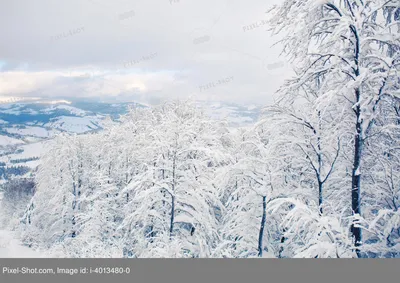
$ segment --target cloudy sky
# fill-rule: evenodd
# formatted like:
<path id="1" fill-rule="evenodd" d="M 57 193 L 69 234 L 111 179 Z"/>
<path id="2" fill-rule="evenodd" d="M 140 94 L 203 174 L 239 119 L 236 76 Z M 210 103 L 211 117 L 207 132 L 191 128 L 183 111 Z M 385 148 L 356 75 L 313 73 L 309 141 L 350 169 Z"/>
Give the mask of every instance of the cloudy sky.
<path id="1" fill-rule="evenodd" d="M 267 11 L 277 0 L 254 0 L 250 1 L 232 0 L 58 0 L 16 0 L 10 1 L 0 0 L 0 96 L 63 97 L 97 97 L 106 101 L 139 101 L 152 104 L 168 99 L 190 97 L 201 100 L 224 101 L 264 104 L 273 102 L 273 94 L 290 72 L 290 68 L 285 59 L 280 56 L 280 46 L 272 46 L 278 39 L 267 32 Z"/>

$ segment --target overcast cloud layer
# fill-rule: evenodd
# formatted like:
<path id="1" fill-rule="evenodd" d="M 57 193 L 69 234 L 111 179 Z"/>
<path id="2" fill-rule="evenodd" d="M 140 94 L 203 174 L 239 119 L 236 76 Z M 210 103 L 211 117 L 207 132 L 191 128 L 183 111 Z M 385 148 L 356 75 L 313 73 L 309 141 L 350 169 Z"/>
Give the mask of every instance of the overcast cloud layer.
<path id="1" fill-rule="evenodd" d="M 44 0 L 27 1 L 19 0 L 9 1 L 0 0 L 0 96 L 67 97 L 99 97 L 107 101 L 138 101 L 154 104 L 166 99 L 191 97 L 201 100 L 214 100 L 263 104 L 272 102 L 273 94 L 288 74 L 290 69 L 284 58 L 280 57 L 280 46 L 271 47 L 278 39 L 265 30 L 266 11 L 279 0 L 254 0 L 250 1 L 228 0 L 73 0 L 64 1 Z"/>

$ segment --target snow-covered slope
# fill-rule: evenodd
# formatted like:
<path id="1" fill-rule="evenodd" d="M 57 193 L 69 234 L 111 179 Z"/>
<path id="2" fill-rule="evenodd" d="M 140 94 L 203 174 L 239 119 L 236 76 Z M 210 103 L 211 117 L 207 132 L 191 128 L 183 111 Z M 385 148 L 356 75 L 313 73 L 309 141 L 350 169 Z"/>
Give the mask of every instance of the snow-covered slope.
<path id="1" fill-rule="evenodd" d="M 107 115 L 111 115 L 115 119 L 127 112 L 129 104 L 120 103 L 118 104 L 97 103 L 92 101 L 88 102 L 83 101 L 73 102 L 65 100 L 49 101 L 31 101 L 15 99 L 10 99 L 11 103 L 4 103 L 0 104 L 0 182 L 4 182 L 11 178 L 30 176 L 32 171 L 40 164 L 40 158 L 45 149 L 44 145 L 46 141 L 63 132 L 81 134 L 102 129 L 102 121 Z"/>
<path id="2" fill-rule="evenodd" d="M 199 107 L 203 108 L 208 115 L 215 119 L 223 119 L 230 123 L 233 126 L 242 126 L 250 124 L 256 122 L 259 117 L 261 110 L 261 106 L 254 105 L 240 105 L 231 103 L 221 102 L 198 102 Z"/>
<path id="3" fill-rule="evenodd" d="M 105 117 L 99 116 L 75 117 L 65 116 L 61 116 L 51 120 L 49 123 L 44 124 L 45 127 L 53 128 L 59 130 L 67 132 L 76 133 L 83 133 L 87 132 L 101 129 L 101 120 Z"/>
<path id="4" fill-rule="evenodd" d="M 114 119 L 127 112 L 129 104 L 121 103 L 117 105 L 113 104 L 90 102 L 78 102 L 74 103 L 64 100 L 59 100 L 58 102 L 52 101 L 51 103 L 38 101 L 34 102 L 24 102 L 0 104 L 0 133 L 18 139 L 25 137 L 49 138 L 61 131 L 76 133 L 81 133 L 101 129 L 101 120 L 108 115 L 112 115 Z"/>
<path id="5" fill-rule="evenodd" d="M 69 101 L 64 99 L 56 100 L 28 100 L 10 99 L 11 103 L 0 103 L 0 182 L 5 182 L 9 174 L 21 174 L 17 176 L 28 176 L 40 163 L 40 158 L 45 149 L 44 145 L 46 141 L 63 132 L 81 134 L 101 130 L 105 117 L 109 115 L 114 119 L 118 119 L 121 114 L 125 114 L 130 106 L 142 108 L 149 106 L 138 103 L 113 103 L 90 101 Z M 226 120 L 232 127 L 241 126 L 248 126 L 257 120 L 261 107 L 254 105 L 247 106 L 221 102 L 196 102 L 211 118 Z"/>
<path id="6" fill-rule="evenodd" d="M 23 144 L 25 143 L 21 140 L 20 140 L 10 137 L 2 135 L 0 135 L 0 147 L 8 146 L 13 145 Z"/>
<path id="7" fill-rule="evenodd" d="M 54 112 L 58 110 L 65 110 L 69 112 L 74 115 L 79 116 L 83 116 L 87 115 L 87 111 L 71 106 L 63 104 L 59 104 L 59 105 L 52 106 L 41 111 L 44 113 L 50 113 Z"/>
<path id="8" fill-rule="evenodd" d="M 0 258 L 40 258 L 42 257 L 40 253 L 36 252 L 29 248 L 22 245 L 19 239 L 17 238 L 15 233 L 10 231 L 0 230 Z"/>

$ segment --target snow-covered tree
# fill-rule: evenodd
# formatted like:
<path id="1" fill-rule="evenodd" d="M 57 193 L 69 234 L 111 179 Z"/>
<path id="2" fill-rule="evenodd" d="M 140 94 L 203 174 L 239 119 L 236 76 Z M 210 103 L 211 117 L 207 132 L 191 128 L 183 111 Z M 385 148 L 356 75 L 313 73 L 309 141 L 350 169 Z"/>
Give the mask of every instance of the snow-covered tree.
<path id="1" fill-rule="evenodd" d="M 399 33 L 398 29 L 399 19 L 399 5 L 398 1 L 377 0 L 373 1 L 347 1 L 337 0 L 317 1 L 307 0 L 300 3 L 295 0 L 287 0 L 272 10 L 271 26 L 274 32 L 283 34 L 283 50 L 293 61 L 296 66 L 297 77 L 285 83 L 281 91 L 287 93 L 295 92 L 311 82 L 320 81 L 321 85 L 317 88 L 319 104 L 318 111 L 323 111 L 333 102 L 337 105 L 343 105 L 338 109 L 338 113 L 345 113 L 350 122 L 347 127 L 342 128 L 343 133 L 352 133 L 352 139 L 344 143 L 352 144 L 351 193 L 351 207 L 355 218 L 351 230 L 357 248 L 362 244 L 361 227 L 356 223 L 356 219 L 361 213 L 361 202 L 363 171 L 363 163 L 365 156 L 366 141 L 371 134 L 372 129 L 380 113 L 378 109 L 383 99 L 389 99 L 399 96 L 399 82 L 398 78 L 399 64 Z M 349 103 L 340 103 L 344 98 Z M 360 248 L 356 252 L 360 257 Z"/>
<path id="2" fill-rule="evenodd" d="M 223 147 L 218 125 L 207 118 L 198 110 L 186 103 L 168 103 L 160 108 L 144 111 L 153 111 L 154 121 L 148 131 L 144 132 L 143 136 L 137 137 L 137 141 L 142 142 L 143 160 L 141 171 L 125 189 L 123 193 L 129 193 L 132 197 L 126 206 L 126 216 L 122 227 L 129 232 L 127 237 L 133 237 L 137 243 L 135 250 L 138 256 L 142 257 L 154 253 L 153 249 L 172 249 L 171 245 L 178 244 L 173 256 L 206 257 L 211 255 L 211 251 L 217 240 L 217 228 L 216 209 L 221 206 L 218 195 L 213 183 L 216 168 L 223 165 L 227 158 L 222 151 Z"/>
<path id="3" fill-rule="evenodd" d="M 274 189 L 274 184 L 276 180 L 279 169 L 280 161 L 271 159 L 267 147 L 256 127 L 242 133 L 237 138 L 236 147 L 231 149 L 232 154 L 235 160 L 233 164 L 223 170 L 220 174 L 218 183 L 222 187 L 221 194 L 221 199 L 224 205 L 223 218 L 221 232 L 222 239 L 215 252 L 216 255 L 227 257 L 273 257 L 276 249 L 273 243 L 277 228 L 275 219 L 267 215 L 267 206 L 270 201 L 280 196 L 280 192 L 278 188 Z"/>

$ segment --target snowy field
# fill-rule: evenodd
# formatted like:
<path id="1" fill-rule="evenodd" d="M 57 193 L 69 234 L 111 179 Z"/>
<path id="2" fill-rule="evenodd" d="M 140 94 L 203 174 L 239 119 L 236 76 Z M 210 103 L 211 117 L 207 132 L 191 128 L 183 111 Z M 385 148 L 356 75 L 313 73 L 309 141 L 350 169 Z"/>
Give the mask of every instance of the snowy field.
<path id="1" fill-rule="evenodd" d="M 15 233 L 8 231 L 0 230 L 0 258 L 37 258 L 42 256 L 38 253 L 27 247 L 23 246 L 19 240 L 15 238 Z"/>
<path id="2" fill-rule="evenodd" d="M 60 132 L 54 129 L 48 129 L 41 127 L 34 127 L 18 128 L 14 127 L 12 128 L 6 128 L 5 131 L 12 134 L 18 134 L 24 136 L 31 136 L 43 138 L 48 138 L 52 137 L 56 134 Z"/>
<path id="3" fill-rule="evenodd" d="M 7 146 L 20 144 L 24 144 L 24 142 L 20 140 L 9 137 L 8 136 L 0 135 L 0 146 Z"/>
<path id="4" fill-rule="evenodd" d="M 0 157 L 0 162 L 4 162 L 8 164 L 8 166 L 14 165 L 16 164 L 9 164 L 9 161 L 12 160 L 25 159 L 29 158 L 40 157 L 46 151 L 46 147 L 45 145 L 46 141 L 42 141 L 40 142 L 31 143 L 23 145 L 22 146 L 21 144 L 20 149 L 24 149 L 22 153 L 16 153 L 10 154 L 3 156 Z M 19 163 L 15 165 L 23 165 L 28 166 L 31 168 L 35 168 L 39 165 L 40 161 L 38 160 L 34 160 L 32 161 L 28 161 L 23 163 Z"/>
<path id="5" fill-rule="evenodd" d="M 99 116 L 73 117 L 61 116 L 53 120 L 45 125 L 47 127 L 53 128 L 64 131 L 75 133 L 83 133 L 98 129 L 100 127 L 103 117 Z"/>

